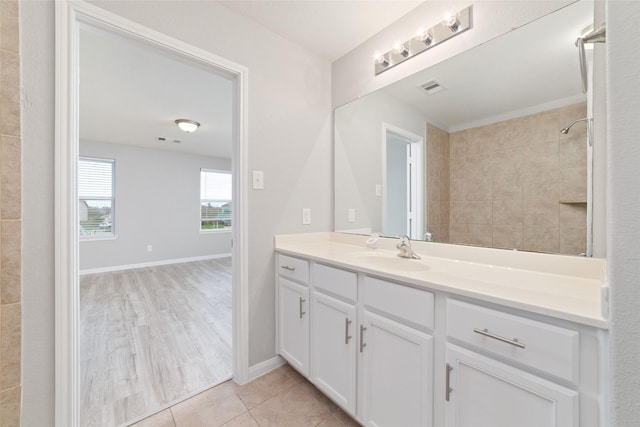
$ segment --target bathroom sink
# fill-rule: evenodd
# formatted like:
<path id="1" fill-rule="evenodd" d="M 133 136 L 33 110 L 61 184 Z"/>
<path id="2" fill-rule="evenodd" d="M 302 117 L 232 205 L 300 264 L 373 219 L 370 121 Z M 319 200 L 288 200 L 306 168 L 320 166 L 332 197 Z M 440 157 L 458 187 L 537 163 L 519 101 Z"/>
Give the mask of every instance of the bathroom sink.
<path id="1" fill-rule="evenodd" d="M 421 260 L 402 258 L 397 256 L 394 252 L 388 251 L 383 252 L 374 250 L 370 250 L 368 251 L 361 251 L 348 254 L 347 257 L 354 261 L 359 261 L 365 264 L 371 264 L 371 266 L 384 270 L 409 271 L 427 271 L 431 269 L 425 262 Z"/>

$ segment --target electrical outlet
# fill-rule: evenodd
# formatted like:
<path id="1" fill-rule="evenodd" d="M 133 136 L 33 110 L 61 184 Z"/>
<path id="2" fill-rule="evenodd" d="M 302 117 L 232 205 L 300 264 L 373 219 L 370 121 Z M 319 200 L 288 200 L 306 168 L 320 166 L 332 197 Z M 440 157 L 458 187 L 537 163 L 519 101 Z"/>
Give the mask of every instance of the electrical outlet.
<path id="1" fill-rule="evenodd" d="M 311 209 L 309 208 L 303 208 L 302 213 L 302 223 L 303 225 L 307 225 L 311 224 Z"/>
<path id="2" fill-rule="evenodd" d="M 351 208 L 349 209 L 348 210 L 348 222 L 352 223 L 355 222 L 355 209 Z"/>
<path id="3" fill-rule="evenodd" d="M 147 252 L 152 252 L 153 248 L 152 245 L 147 245 Z"/>

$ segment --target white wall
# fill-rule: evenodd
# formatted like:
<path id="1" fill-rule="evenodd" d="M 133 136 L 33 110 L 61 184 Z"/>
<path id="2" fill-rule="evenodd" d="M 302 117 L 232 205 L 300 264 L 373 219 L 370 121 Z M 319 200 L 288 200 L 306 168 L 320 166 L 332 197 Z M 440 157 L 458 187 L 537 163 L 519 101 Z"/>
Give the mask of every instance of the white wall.
<path id="1" fill-rule="evenodd" d="M 216 158 L 184 153 L 123 145 L 80 141 L 80 156 L 115 159 L 115 204 L 114 221 L 116 238 L 107 240 L 80 240 L 80 270 L 104 268 L 231 253 L 231 231 L 200 232 L 200 168 L 231 171 L 230 159 Z M 147 252 L 147 245 L 152 245 L 153 251 Z"/>
<path id="2" fill-rule="evenodd" d="M 215 2 L 150 1 L 100 2 L 104 8 L 146 26 L 243 65 L 249 69 L 248 140 L 249 169 L 264 170 L 265 190 L 250 191 L 247 209 L 249 224 L 249 358 L 251 366 L 275 356 L 275 282 L 273 240 L 275 234 L 330 230 L 332 222 L 332 188 L 330 64 L 275 34 L 231 12 Z M 54 310 L 53 190 L 54 158 L 54 9 L 51 1 L 20 2 L 20 28 L 22 57 L 24 173 L 24 312 L 23 371 L 23 426 L 53 426 L 54 345 L 53 340 Z M 301 225 L 302 207 L 312 208 L 312 225 Z M 41 209 L 42 205 L 52 207 L 49 211 Z"/>
<path id="3" fill-rule="evenodd" d="M 375 196 L 375 184 L 383 184 L 382 179 L 383 122 L 425 138 L 427 118 L 421 113 L 400 102 L 396 98 L 380 93 L 375 93 L 337 109 L 335 115 L 335 216 L 335 230 L 369 229 L 373 232 L 382 232 L 382 197 Z M 349 208 L 356 209 L 356 221 L 352 223 L 347 222 Z"/>
<path id="4" fill-rule="evenodd" d="M 640 312 L 640 224 L 640 81 L 640 50 L 637 43 L 640 38 L 640 1 L 608 1 L 607 6 L 607 37 L 608 157 L 608 180 L 607 184 L 608 204 L 608 237 L 607 242 L 608 268 L 611 293 L 610 302 L 611 395 L 612 401 L 611 426 L 640 426 Z"/>

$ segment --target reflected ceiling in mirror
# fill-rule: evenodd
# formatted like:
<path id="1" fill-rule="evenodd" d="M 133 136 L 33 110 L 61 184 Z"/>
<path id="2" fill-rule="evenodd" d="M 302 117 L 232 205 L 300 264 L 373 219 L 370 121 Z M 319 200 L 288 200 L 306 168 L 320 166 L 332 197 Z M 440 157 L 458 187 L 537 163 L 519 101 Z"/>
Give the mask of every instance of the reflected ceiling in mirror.
<path id="1" fill-rule="evenodd" d="M 587 133 L 585 124 L 576 126 L 565 136 L 559 132 L 566 125 L 587 115 L 587 95 L 582 93 L 575 40 L 586 27 L 593 23 L 593 2 L 580 1 L 339 108 L 335 111 L 335 231 L 392 235 L 405 234 L 422 239 L 428 231 L 436 242 L 464 244 L 577 255 L 588 251 L 587 236 L 587 176 L 590 172 L 587 162 Z M 417 168 L 425 171 L 419 178 L 411 178 L 411 172 Z M 398 148 L 399 134 L 409 135 Z"/>

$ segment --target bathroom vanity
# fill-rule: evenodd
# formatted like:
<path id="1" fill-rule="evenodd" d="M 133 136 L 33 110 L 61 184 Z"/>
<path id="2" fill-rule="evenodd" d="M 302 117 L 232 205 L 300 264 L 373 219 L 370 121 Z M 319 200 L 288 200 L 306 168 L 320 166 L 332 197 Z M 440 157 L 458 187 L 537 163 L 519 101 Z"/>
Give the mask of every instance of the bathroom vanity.
<path id="1" fill-rule="evenodd" d="M 366 246 L 367 237 L 333 232 L 276 236 L 278 353 L 344 410 L 366 426 L 462 426 L 469 425 L 514 426 L 597 426 L 606 424 L 606 369 L 607 361 L 606 276 L 604 260 L 419 242 L 412 242 L 413 250 L 422 257 L 418 260 L 397 258 L 396 239 L 380 239 L 374 248 Z"/>

